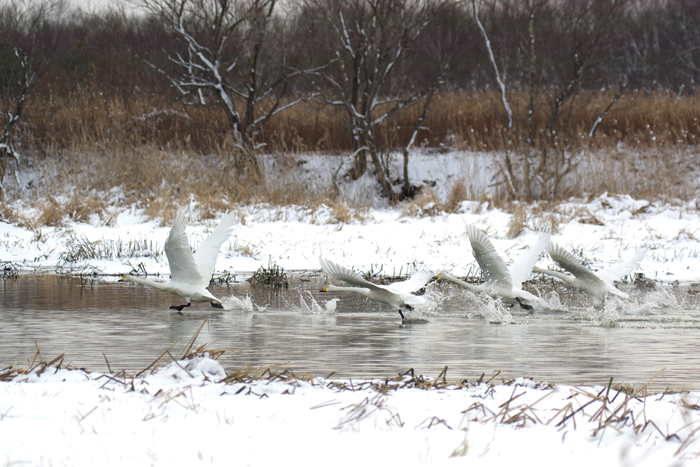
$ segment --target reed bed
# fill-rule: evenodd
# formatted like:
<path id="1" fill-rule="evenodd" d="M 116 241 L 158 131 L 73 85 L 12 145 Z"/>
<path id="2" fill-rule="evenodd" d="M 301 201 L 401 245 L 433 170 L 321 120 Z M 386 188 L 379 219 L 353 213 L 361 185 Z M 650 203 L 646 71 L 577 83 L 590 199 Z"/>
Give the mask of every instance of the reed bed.
<path id="1" fill-rule="evenodd" d="M 82 91 L 63 98 L 49 98 L 38 93 L 28 104 L 21 136 L 23 157 L 19 171 L 34 171 L 41 181 L 31 187 L 16 185 L 12 173 L 5 178 L 9 198 L 0 204 L 0 218 L 38 231 L 42 226 L 61 226 L 68 220 L 112 225 L 120 207 L 133 206 L 143 209 L 146 215 L 168 225 L 179 205 L 195 201 L 199 206 L 202 219 L 214 218 L 218 213 L 256 202 L 274 206 L 304 206 L 315 213 L 321 205 L 331 207 L 331 223 L 365 222 L 367 203 L 338 197 L 338 184 L 344 181 L 342 172 L 333 176 L 332 186 L 314 192 L 303 182 L 278 177 L 263 181 L 246 179 L 236 168 L 235 151 L 222 110 L 184 105 L 165 96 L 149 95 L 134 96 Z M 585 92 L 561 112 L 566 131 L 559 133 L 559 144 L 577 165 L 563 180 L 556 202 L 574 197 L 585 198 L 606 192 L 629 194 L 637 198 L 668 201 L 694 199 L 697 187 L 694 149 L 700 136 L 700 96 L 690 93 L 682 96 L 660 92 L 629 92 L 607 113 L 593 136 L 588 136 L 592 125 L 614 96 L 607 92 Z M 525 129 L 526 92 L 513 93 L 510 97 L 516 116 L 514 128 L 508 131 L 498 93 L 488 90 L 477 92 L 450 92 L 437 96 L 415 144 L 423 153 L 463 152 L 487 154 L 486 159 L 497 161 L 507 152 L 517 152 L 526 138 Z M 303 169 L 294 156 L 310 152 L 332 155 L 347 154 L 351 147 L 344 113 L 339 109 L 311 100 L 275 116 L 258 136 L 260 146 L 283 176 Z M 426 217 L 458 211 L 464 199 L 486 201 L 509 209 L 504 185 L 495 180 L 476 187 L 472 181 L 483 176 L 478 167 L 467 167 L 443 199 L 428 186 L 423 186 L 416 197 L 402 205 L 403 215 Z M 420 106 L 409 107 L 379 128 L 376 139 L 383 151 L 399 150 L 409 138 Z M 547 93 L 540 90 L 533 119 L 533 146 L 536 151 L 546 150 L 549 139 Z M 535 220 L 548 230 L 556 233 L 558 217 L 541 215 Z M 523 219 L 516 218 L 511 226 L 511 237 L 524 227 Z"/>
<path id="2" fill-rule="evenodd" d="M 65 149 L 75 151 L 101 147 L 114 151 L 149 147 L 179 149 L 202 154 L 230 151 L 232 146 L 224 113 L 221 109 L 184 105 L 165 96 L 110 94 L 82 91 L 63 97 L 36 96 L 27 106 L 23 138 L 26 144 L 49 151 Z M 672 92 L 631 91 L 621 97 L 602 120 L 593 137 L 588 136 L 594 123 L 616 96 L 613 92 L 583 92 L 561 110 L 560 122 L 566 127 L 568 142 L 572 147 L 615 148 L 621 143 L 642 148 L 698 144 L 700 136 L 700 96 L 692 93 L 680 96 Z M 436 97 L 418 138 L 418 144 L 429 148 L 495 151 L 505 150 L 524 141 L 528 96 L 525 91 L 513 92 L 509 97 L 515 117 L 513 130 L 506 129 L 506 117 L 498 92 L 490 90 L 475 92 L 446 92 Z M 352 149 L 346 114 L 341 110 L 318 101 L 309 101 L 297 105 L 273 117 L 258 136 L 258 143 L 268 152 L 296 153 L 314 151 L 335 153 Z M 410 138 L 422 106 L 414 105 L 397 114 L 395 118 L 380 126 L 376 138 L 377 146 L 384 148 L 403 147 Z M 549 124 L 552 93 L 541 89 L 537 94 L 533 118 L 534 143 L 540 144 Z"/>

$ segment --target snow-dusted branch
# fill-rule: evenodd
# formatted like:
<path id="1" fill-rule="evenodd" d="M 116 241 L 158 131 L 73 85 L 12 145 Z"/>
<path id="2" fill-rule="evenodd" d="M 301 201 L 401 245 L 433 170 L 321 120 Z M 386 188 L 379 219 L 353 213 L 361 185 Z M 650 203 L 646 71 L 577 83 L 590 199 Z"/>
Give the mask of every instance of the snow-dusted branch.
<path id="1" fill-rule="evenodd" d="M 472 4 L 474 17 L 480 31 L 484 39 L 488 54 L 495 73 L 495 77 L 501 93 L 502 102 L 508 117 L 508 129 L 511 129 L 513 125 L 513 116 L 511 108 L 506 95 L 506 88 L 501 76 L 493 51 L 491 44 L 485 29 L 480 20 L 479 17 L 476 4 L 476 0 L 472 0 Z"/>
<path id="2" fill-rule="evenodd" d="M 622 90 L 616 94 L 602 113 L 598 115 L 588 134 L 589 137 L 593 137 L 599 125 L 608 114 L 614 105 L 618 103 L 621 98 L 623 94 Z"/>
<path id="3" fill-rule="evenodd" d="M 235 144 L 243 148 L 255 148 L 253 139 L 263 125 L 273 116 L 309 98 L 298 98 L 284 103 L 291 79 L 301 73 L 277 64 L 274 73 L 261 73 L 261 66 L 270 62 L 263 56 L 273 49 L 267 46 L 267 32 L 277 0 L 245 0 L 235 1 L 213 0 L 142 0 L 149 10 L 169 19 L 170 30 L 181 40 L 181 51 L 166 54 L 171 67 L 167 70 L 151 65 L 165 75 L 181 97 L 196 96 L 199 104 L 214 103 L 224 110 L 235 139 Z"/>

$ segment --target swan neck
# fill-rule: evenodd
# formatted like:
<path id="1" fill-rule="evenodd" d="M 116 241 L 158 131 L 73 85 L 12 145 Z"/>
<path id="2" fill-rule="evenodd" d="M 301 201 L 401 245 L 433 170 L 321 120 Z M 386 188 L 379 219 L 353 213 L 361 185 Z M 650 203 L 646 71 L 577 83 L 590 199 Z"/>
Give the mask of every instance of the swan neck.
<path id="1" fill-rule="evenodd" d="M 369 292 L 369 289 L 357 287 L 352 287 L 338 286 L 330 284 L 327 289 L 328 291 L 345 292 L 350 292 L 359 293 L 365 295 Z"/>
<path id="2" fill-rule="evenodd" d="M 548 269 L 543 269 L 537 272 L 541 272 L 550 275 L 554 277 L 556 277 L 566 282 L 572 283 L 571 282 L 575 281 L 575 278 L 569 275 L 565 274 L 561 272 Z"/>
<path id="3" fill-rule="evenodd" d="M 469 283 L 443 272 L 444 273 L 440 273 L 439 278 L 447 281 L 459 285 L 464 288 L 474 291 L 479 291 L 480 287 L 474 284 Z"/>

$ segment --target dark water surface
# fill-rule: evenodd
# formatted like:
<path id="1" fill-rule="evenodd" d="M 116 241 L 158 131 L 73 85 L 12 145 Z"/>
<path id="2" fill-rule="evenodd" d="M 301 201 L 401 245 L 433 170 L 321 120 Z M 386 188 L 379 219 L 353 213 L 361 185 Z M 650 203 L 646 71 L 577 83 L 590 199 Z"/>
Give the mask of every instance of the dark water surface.
<path id="1" fill-rule="evenodd" d="M 212 289 L 229 309 L 224 312 L 196 303 L 182 315 L 168 309 L 168 305 L 183 303 L 178 297 L 140 285 L 52 276 L 21 275 L 18 280 L 3 280 L 0 314 L 0 369 L 13 365 L 26 365 L 39 348 L 45 361 L 64 353 L 68 363 L 95 371 L 107 371 L 107 360 L 112 371 L 136 372 L 146 367 L 174 343 L 179 342 L 170 353 L 177 356 L 206 319 L 196 343 L 227 350 L 220 360 L 225 367 L 282 365 L 298 372 L 354 378 L 392 377 L 411 368 L 423 375 L 435 377 L 448 365 L 448 380 L 473 379 L 499 371 L 505 379 L 525 376 L 540 381 L 575 384 L 606 384 L 612 376 L 616 383 L 640 385 L 647 383 L 653 389 L 700 390 L 700 304 L 688 288 L 668 288 L 659 293 L 633 295 L 630 303 L 617 301 L 600 310 L 578 304 L 578 296 L 562 294 L 562 304 L 550 311 L 528 316 L 509 316 L 507 310 L 454 287 L 430 285 L 428 295 L 437 303 L 432 309 L 416 310 L 404 324 L 396 312 L 352 294 L 342 294 L 334 312 L 326 309 L 325 304 L 336 296 L 318 292 L 322 279 L 293 280 L 288 291 L 277 292 L 250 288 L 246 283 Z M 238 303 L 232 296 L 248 300 Z"/>

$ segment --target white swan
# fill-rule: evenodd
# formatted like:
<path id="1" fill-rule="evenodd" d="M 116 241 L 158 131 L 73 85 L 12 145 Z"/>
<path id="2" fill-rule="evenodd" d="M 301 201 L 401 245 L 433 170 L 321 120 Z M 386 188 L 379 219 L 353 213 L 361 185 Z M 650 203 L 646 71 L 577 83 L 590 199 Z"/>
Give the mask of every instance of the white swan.
<path id="1" fill-rule="evenodd" d="M 412 310 L 414 305 L 426 303 L 427 299 L 422 296 L 417 296 L 410 293 L 423 287 L 434 276 L 426 271 L 417 271 L 407 280 L 400 282 L 395 282 L 389 285 L 377 285 L 366 280 L 360 273 L 320 257 L 319 261 L 325 273 L 331 278 L 345 282 L 356 287 L 343 287 L 329 284 L 320 291 L 325 292 L 341 291 L 358 293 L 365 296 L 371 300 L 387 304 L 391 306 L 398 311 L 402 319 L 406 319 L 401 309 Z"/>
<path id="2" fill-rule="evenodd" d="M 520 255 L 512 265 L 508 267 L 486 235 L 474 226 L 470 225 L 466 227 L 466 232 L 472 246 L 473 254 L 479 265 L 484 277 L 484 283 L 479 285 L 471 284 L 456 278 L 445 272 L 439 273 L 437 277 L 456 284 L 473 291 L 516 300 L 521 307 L 529 311 L 533 311 L 533 307 L 521 301 L 526 300 L 540 302 L 538 297 L 522 289 L 522 284 L 528 277 L 540 256 L 549 243 L 550 235 L 546 234 L 541 234 L 533 246 L 527 251 Z"/>
<path id="3" fill-rule="evenodd" d="M 533 271 L 550 275 L 558 278 L 572 286 L 582 290 L 592 296 L 599 304 L 606 294 L 613 294 L 628 299 L 628 294 L 617 289 L 614 285 L 614 281 L 618 281 L 638 267 L 645 255 L 645 251 L 638 252 L 630 259 L 622 263 L 600 270 L 595 273 L 584 266 L 575 256 L 558 245 L 553 243 L 547 248 L 547 253 L 556 264 L 573 275 L 569 275 L 553 270 L 535 267 Z"/>
<path id="4" fill-rule="evenodd" d="M 202 242 L 193 255 L 185 230 L 187 218 L 185 209 L 181 208 L 178 212 L 164 246 L 171 273 L 171 280 L 167 282 L 157 282 L 129 275 L 125 275 L 119 282 L 130 281 L 160 289 L 183 298 L 188 302 L 184 305 L 173 305 L 169 307 L 181 312 L 184 307 L 190 306 L 192 302 L 210 302 L 212 307 L 223 308 L 221 301 L 206 289 L 213 274 L 217 258 L 221 244 L 229 238 L 232 233 L 236 216 L 232 213 L 225 216 L 207 239 Z"/>

